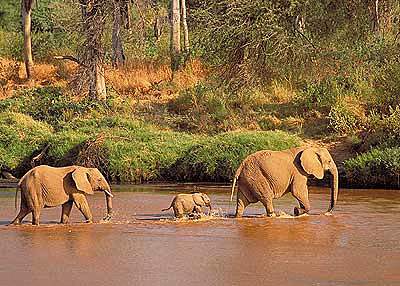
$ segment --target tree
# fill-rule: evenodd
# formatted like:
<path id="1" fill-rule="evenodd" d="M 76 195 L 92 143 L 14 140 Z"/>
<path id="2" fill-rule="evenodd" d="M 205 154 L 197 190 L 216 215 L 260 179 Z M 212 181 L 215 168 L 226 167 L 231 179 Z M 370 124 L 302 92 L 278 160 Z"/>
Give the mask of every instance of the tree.
<path id="1" fill-rule="evenodd" d="M 24 38 L 24 57 L 25 67 L 28 80 L 29 79 L 31 78 L 31 69 L 33 65 L 32 53 L 31 30 L 31 19 L 33 0 L 22 0 L 21 3 L 21 12 L 23 20 Z"/>
<path id="2" fill-rule="evenodd" d="M 184 50 L 186 54 L 188 54 L 190 49 L 189 40 L 189 34 L 187 22 L 187 15 L 186 6 L 186 2 L 185 0 L 181 0 L 181 16 L 182 20 L 183 34 Z"/>
<path id="3" fill-rule="evenodd" d="M 83 26 L 86 36 L 86 42 L 84 46 L 83 53 L 81 60 L 82 67 L 84 70 L 81 76 L 83 80 L 88 80 L 89 90 L 89 97 L 102 100 L 106 98 L 106 92 L 103 61 L 104 53 L 102 46 L 102 38 L 104 27 L 104 9 L 106 5 L 105 0 L 80 0 L 83 22 Z"/>
<path id="4" fill-rule="evenodd" d="M 113 67 L 117 67 L 124 64 L 125 60 L 125 57 L 123 49 L 123 45 L 120 34 L 122 24 L 127 30 L 130 26 L 129 15 L 129 1 L 125 0 L 113 0 L 113 16 L 112 39 L 112 63 Z"/>
<path id="5" fill-rule="evenodd" d="M 172 0 L 171 5 L 171 67 L 172 71 L 176 71 L 179 69 L 182 58 L 181 47 L 181 41 L 180 36 L 181 32 L 180 27 L 182 21 L 183 37 L 183 49 L 185 53 L 185 62 L 188 56 L 190 48 L 189 41 L 189 34 L 187 22 L 186 0 Z"/>
<path id="6" fill-rule="evenodd" d="M 180 47 L 180 0 L 172 0 L 171 3 L 171 67 L 172 71 L 176 71 L 179 69 L 180 55 L 181 50 Z"/>

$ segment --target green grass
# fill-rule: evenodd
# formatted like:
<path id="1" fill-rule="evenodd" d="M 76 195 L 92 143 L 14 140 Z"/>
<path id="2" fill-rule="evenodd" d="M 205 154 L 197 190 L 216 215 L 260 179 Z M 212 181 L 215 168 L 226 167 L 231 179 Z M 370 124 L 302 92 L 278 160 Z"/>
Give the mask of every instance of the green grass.
<path id="1" fill-rule="evenodd" d="M 99 168 L 111 182 L 178 181 L 229 181 L 232 174 L 240 163 L 242 159 L 251 153 L 263 149 L 285 149 L 298 145 L 300 141 L 298 137 L 279 131 L 228 132 L 213 136 L 191 134 L 169 130 L 162 130 L 152 125 L 147 124 L 129 117 L 124 114 L 106 114 L 96 113 L 95 118 L 90 112 L 83 116 L 75 118 L 61 128 L 58 121 L 52 121 L 59 129 L 54 128 L 48 123 L 33 119 L 31 116 L 12 112 L 1 112 L 0 117 L 0 167 L 12 171 L 21 177 L 30 167 L 30 159 L 41 151 L 46 145 L 51 144 L 45 155 L 39 163 L 60 166 L 76 164 L 95 167 Z"/>
<path id="2" fill-rule="evenodd" d="M 14 169 L 21 165 L 23 165 L 28 157 L 50 139 L 53 133 L 53 128 L 48 124 L 32 119 L 30 116 L 19 113 L 7 112 L 0 112 L 0 169 Z"/>
<path id="3" fill-rule="evenodd" d="M 247 156 L 254 152 L 265 149 L 276 150 L 281 150 L 290 148 L 298 145 L 300 141 L 298 137 L 282 131 L 247 131 L 243 132 L 228 132 L 213 136 L 200 139 L 198 143 L 191 146 L 185 152 L 173 165 L 163 171 L 162 175 L 171 178 L 175 181 L 204 181 L 225 182 L 229 181 L 242 160 Z"/>

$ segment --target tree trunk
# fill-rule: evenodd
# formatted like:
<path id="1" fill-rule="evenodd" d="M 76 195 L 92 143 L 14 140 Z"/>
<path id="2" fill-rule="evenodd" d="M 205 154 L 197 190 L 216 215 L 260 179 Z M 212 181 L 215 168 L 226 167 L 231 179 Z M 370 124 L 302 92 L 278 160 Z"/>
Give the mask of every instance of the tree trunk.
<path id="1" fill-rule="evenodd" d="M 85 49 L 83 52 L 83 56 L 82 60 L 84 66 L 87 70 L 89 83 L 89 97 L 100 100 L 106 99 L 106 91 L 104 75 L 103 59 L 104 53 L 102 47 L 102 38 L 104 23 L 103 13 L 102 9 L 105 5 L 102 0 L 80 0 L 82 11 L 84 29 L 86 33 L 87 41 L 85 45 Z"/>
<path id="2" fill-rule="evenodd" d="M 171 5 L 171 68 L 173 72 L 178 70 L 179 69 L 180 57 L 180 15 L 179 0 L 172 0 Z"/>
<path id="3" fill-rule="evenodd" d="M 181 13 L 183 30 L 184 46 L 185 53 L 189 53 L 190 46 L 189 43 L 189 33 L 188 29 L 187 20 L 186 5 L 185 0 L 181 0 Z"/>
<path id="4" fill-rule="evenodd" d="M 32 53 L 31 36 L 31 20 L 32 4 L 33 0 L 22 0 L 21 5 L 21 12 L 23 20 L 24 36 L 24 59 L 27 78 L 30 79 L 32 74 L 31 69 L 33 65 Z"/>
<path id="5" fill-rule="evenodd" d="M 379 0 L 374 0 L 370 1 L 366 1 L 366 3 L 368 10 L 370 21 L 370 23 L 371 31 L 376 33 L 379 34 L 380 23 L 379 14 Z"/>
<path id="6" fill-rule="evenodd" d="M 125 56 L 123 50 L 123 46 L 120 34 L 122 22 L 123 9 L 122 5 L 126 2 L 122 2 L 118 0 L 114 0 L 113 2 L 114 4 L 113 17 L 112 40 L 112 63 L 113 67 L 118 67 L 125 64 Z"/>
<path id="7" fill-rule="evenodd" d="M 379 0 L 375 0 L 375 10 L 374 31 L 377 33 L 379 33 L 380 26 L 379 11 Z"/>

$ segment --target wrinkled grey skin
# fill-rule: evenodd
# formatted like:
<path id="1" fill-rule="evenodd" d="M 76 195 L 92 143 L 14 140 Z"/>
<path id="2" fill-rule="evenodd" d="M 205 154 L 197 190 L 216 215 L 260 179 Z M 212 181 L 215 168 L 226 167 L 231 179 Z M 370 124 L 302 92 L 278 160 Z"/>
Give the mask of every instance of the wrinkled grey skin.
<path id="1" fill-rule="evenodd" d="M 238 183 L 237 200 L 237 207 L 235 217 L 241 217 L 246 207 L 251 203 L 255 203 L 261 201 L 265 207 L 268 216 L 275 216 L 272 200 L 280 197 L 289 192 L 299 201 L 299 207 L 295 207 L 294 212 L 295 216 L 310 212 L 310 206 L 307 183 L 308 177 L 312 175 L 319 179 L 324 177 L 325 171 L 331 174 L 331 196 L 330 205 L 327 214 L 333 211 L 338 194 L 338 173 L 337 168 L 332 158 L 327 149 L 323 148 L 304 147 L 280 151 L 275 151 L 265 150 L 254 153 L 245 158 L 237 170 L 233 181 L 231 199 L 232 200 L 234 190 L 236 182 Z"/>
<path id="2" fill-rule="evenodd" d="M 27 172 L 19 181 L 17 187 L 17 192 L 21 190 L 21 202 L 19 214 L 11 223 L 16 225 L 21 223 L 25 216 L 32 212 L 32 225 L 39 225 L 40 213 L 42 208 L 53 207 L 62 205 L 62 210 L 61 223 L 68 223 L 71 210 L 74 203 L 82 213 L 88 222 L 93 222 L 93 217 L 86 199 L 86 194 L 92 194 L 96 191 L 103 191 L 106 197 L 107 211 L 105 219 L 110 220 L 112 211 L 112 195 L 110 191 L 110 187 L 106 180 L 97 168 L 87 168 L 79 166 L 73 166 L 57 168 L 45 165 L 41 165 L 34 168 Z"/>
<path id="3" fill-rule="evenodd" d="M 211 203 L 210 199 L 207 194 L 201 193 L 193 193 L 191 194 L 179 194 L 175 197 L 171 203 L 170 207 L 162 210 L 163 211 L 170 210 L 168 209 L 173 208 L 174 212 L 176 218 L 182 218 L 186 214 L 193 214 L 195 213 L 200 214 L 203 212 L 201 207 L 206 206 L 211 210 Z"/>

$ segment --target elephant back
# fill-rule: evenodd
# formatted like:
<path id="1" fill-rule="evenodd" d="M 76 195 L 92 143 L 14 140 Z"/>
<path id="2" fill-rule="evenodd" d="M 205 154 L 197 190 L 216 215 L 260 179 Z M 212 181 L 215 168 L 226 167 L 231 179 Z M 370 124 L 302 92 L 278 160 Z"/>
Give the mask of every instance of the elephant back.
<path id="1" fill-rule="evenodd" d="M 39 201 L 37 202 L 44 207 L 50 207 L 57 206 L 64 203 L 70 199 L 69 195 L 64 191 L 65 185 L 64 180 L 65 174 L 63 177 L 62 173 L 54 170 L 58 168 L 53 168 L 48 166 L 42 165 L 35 168 L 31 170 L 26 174 L 21 179 L 19 184 L 21 189 L 25 194 L 29 198 L 35 198 Z"/>

